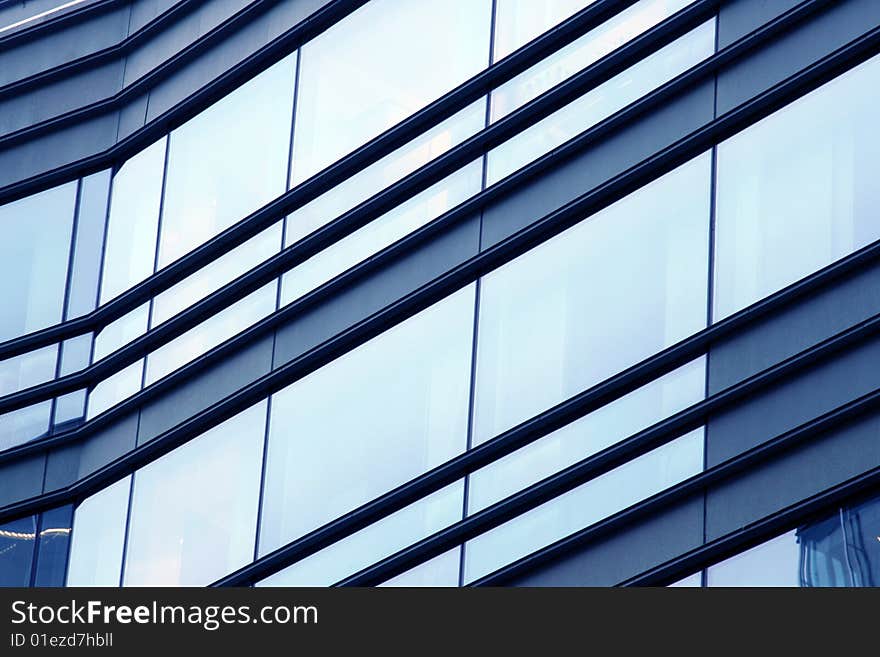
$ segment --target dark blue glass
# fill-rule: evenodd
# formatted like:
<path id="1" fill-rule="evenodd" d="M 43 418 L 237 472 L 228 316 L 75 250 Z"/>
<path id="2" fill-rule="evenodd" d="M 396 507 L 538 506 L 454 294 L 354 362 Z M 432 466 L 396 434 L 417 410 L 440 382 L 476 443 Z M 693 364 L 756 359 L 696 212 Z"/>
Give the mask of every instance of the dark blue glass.
<path id="1" fill-rule="evenodd" d="M 30 582 L 34 555 L 34 543 L 36 531 L 36 516 L 29 516 L 0 525 L 0 586 L 7 587 L 17 587 L 28 586 Z"/>
<path id="2" fill-rule="evenodd" d="M 39 536 L 38 553 L 34 581 L 34 586 L 45 587 L 55 587 L 64 586 L 68 553 L 71 534 L 73 510 L 73 505 L 67 505 L 49 510 L 42 514 Z"/>

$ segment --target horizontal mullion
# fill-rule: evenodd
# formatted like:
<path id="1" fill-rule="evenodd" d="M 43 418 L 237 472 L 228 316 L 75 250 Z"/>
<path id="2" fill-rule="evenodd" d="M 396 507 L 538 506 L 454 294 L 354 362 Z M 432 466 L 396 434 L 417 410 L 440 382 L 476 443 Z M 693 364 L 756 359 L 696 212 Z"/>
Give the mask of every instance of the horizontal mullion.
<path id="1" fill-rule="evenodd" d="M 397 321 L 448 293 L 450 283 L 460 286 L 472 279 L 481 256 L 477 257 L 331 339 L 170 430 L 109 466 L 59 492 L 9 505 L 0 512 L 0 517 L 5 518 L 47 505 L 46 500 L 72 499 L 89 494 L 129 472 L 131 468 L 167 452 L 177 445 L 219 423 L 286 384 L 295 377 L 329 360 L 355 343 L 360 343 L 387 328 L 389 322 Z M 647 381 L 661 374 L 658 370 L 651 372 L 650 367 L 674 369 L 673 362 L 684 362 L 700 354 L 710 337 L 717 338 L 745 325 L 772 309 L 777 308 L 804 293 L 876 257 L 879 249 L 874 245 L 811 276 L 713 326 L 595 388 L 597 396 L 606 395 L 605 403 L 614 395 L 615 385 L 620 397 L 627 386 L 638 387 L 636 383 L 641 376 Z M 821 72 L 834 69 L 826 58 L 780 85 L 774 93 L 797 94 L 806 80 L 815 81 Z M 876 46 L 876 34 L 869 33 L 834 54 L 840 66 Z M 617 177 L 618 185 L 632 185 L 632 178 L 657 176 L 657 158 L 653 158 L 640 167 L 635 167 Z M 675 151 L 678 147 L 674 145 L 666 150 Z M 610 189 L 607 184 L 598 193 Z M 493 249 L 497 254 L 500 244 Z"/>
<path id="2" fill-rule="evenodd" d="M 331 165 L 135 286 L 77 321 L 78 325 L 60 324 L 0 344 L 0 361 L 89 331 L 96 331 L 197 271 L 220 255 L 243 243 L 283 216 L 296 210 L 383 157 L 479 98 L 494 87 L 507 81 L 544 57 L 552 46 L 561 47 L 606 19 L 614 0 L 600 0 L 556 29 L 518 50 L 449 93 L 355 151 Z M 398 193 L 407 186 L 397 184 L 394 195 L 385 195 L 379 203 L 374 196 L 370 210 L 374 211 L 379 207 L 391 207 L 405 198 Z M 528 113 L 516 113 L 493 125 L 527 125 Z M 452 172 L 458 167 L 451 157 L 443 160 L 445 170 L 437 164 L 430 171 L 439 181 L 442 171 Z M 472 158 L 483 154 L 473 139 L 459 146 L 469 145 L 466 150 L 454 149 L 458 159 L 472 151 Z M 325 226 L 321 235 L 329 237 L 342 226 L 333 221 L 333 230 Z M 502 130 L 497 129 L 482 138 L 488 145 L 489 137 L 498 138 Z M 403 180 L 412 180 L 412 176 L 420 172 L 428 179 L 423 167 Z M 699 0 L 708 6 L 724 0 Z M 631 57 L 638 57 L 639 50 L 628 51 Z M 596 76 L 596 70 L 592 65 L 586 69 Z M 609 66 L 604 57 L 599 63 Z M 564 93 L 551 99 L 565 98 Z M 535 101 L 547 97 L 546 92 Z M 351 212 L 345 224 L 351 222 Z"/>
<path id="3" fill-rule="evenodd" d="M 26 389 L 0 398 L 0 413 L 18 409 L 95 383 L 118 371 L 252 292 L 393 208 L 534 123 L 562 107 L 584 92 L 582 87 L 593 88 L 626 68 L 632 53 L 617 51 L 547 92 L 483 131 L 290 246 L 143 336 L 133 341 L 110 356 L 77 373 Z M 700 7 L 692 5 L 693 13 L 684 13 L 672 18 L 679 23 L 674 31 L 660 30 L 660 37 L 652 31 L 644 34 L 645 42 L 631 42 L 634 47 L 658 49 L 692 27 L 693 23 L 705 18 L 703 12 L 715 8 L 712 0 Z M 431 230 L 436 231 L 439 226 L 467 216 L 515 186 L 508 180 L 480 193 L 437 220 Z M 633 120 L 635 112 L 623 110 L 600 124 L 588 134 L 592 140 L 615 128 L 618 123 Z M 248 218 L 259 217 L 261 229 L 279 219 L 277 214 L 261 209 Z M 61 339 L 59 333 L 64 324 L 41 332 L 44 341 L 52 336 L 51 344 Z M 684 79 L 666 90 L 667 95 L 674 93 L 688 81 Z M 15 341 L 18 350 L 30 335 Z M 81 318 L 76 321 L 82 332 L 87 323 Z M 645 106 L 638 106 L 638 112 L 645 111 Z M 584 139 L 578 142 L 580 148 L 584 147 Z M 0 346 L 0 359 L 5 355 Z M 135 306 L 148 299 L 139 299 Z"/>
<path id="4" fill-rule="evenodd" d="M 0 50 L 4 50 L 15 46 L 16 42 L 30 40 L 40 35 L 53 32 L 63 28 L 70 24 L 76 23 L 121 4 L 128 0 L 100 0 L 84 6 L 75 8 L 69 11 L 48 19 L 39 23 L 0 35 Z"/>

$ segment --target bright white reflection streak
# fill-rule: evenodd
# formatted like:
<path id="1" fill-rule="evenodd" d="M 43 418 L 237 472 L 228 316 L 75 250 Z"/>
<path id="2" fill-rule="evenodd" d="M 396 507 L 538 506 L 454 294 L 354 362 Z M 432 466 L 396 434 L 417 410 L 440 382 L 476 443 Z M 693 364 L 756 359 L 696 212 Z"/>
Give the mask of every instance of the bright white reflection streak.
<path id="1" fill-rule="evenodd" d="M 44 17 L 82 3 L 89 1 L 90 0 L 71 0 L 71 1 L 58 6 L 30 17 L 0 28 L 0 33 L 8 31 Z"/>

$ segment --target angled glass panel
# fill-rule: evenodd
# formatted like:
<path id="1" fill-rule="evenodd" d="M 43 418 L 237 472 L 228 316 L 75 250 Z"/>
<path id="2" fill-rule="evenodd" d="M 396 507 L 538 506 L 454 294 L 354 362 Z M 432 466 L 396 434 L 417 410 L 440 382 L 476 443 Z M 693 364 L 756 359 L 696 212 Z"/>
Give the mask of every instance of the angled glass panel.
<path id="1" fill-rule="evenodd" d="M 285 246 L 293 244 L 417 169 L 461 143 L 481 130 L 485 123 L 485 98 L 472 104 L 356 174 L 289 215 L 286 223 Z"/>
<path id="2" fill-rule="evenodd" d="M 265 554 L 347 512 L 464 451 L 466 442 L 469 377 L 473 328 L 474 285 L 457 292 L 272 396 L 265 488 L 260 531 L 260 554 Z"/>
<path id="3" fill-rule="evenodd" d="M 474 443 L 485 441 L 705 327 L 707 313 L 710 158 L 707 152 L 483 277 L 481 289 L 474 430 Z"/>
<path id="4" fill-rule="evenodd" d="M 0 396 L 19 391 L 52 380 L 56 371 L 58 345 L 52 345 L 47 347 L 23 354 L 0 362 Z M 45 435 L 48 431 L 52 402 L 46 401 L 0 415 L 0 449 L 6 449 Z"/>
<path id="5" fill-rule="evenodd" d="M 281 245 L 283 226 L 283 219 L 232 250 L 223 254 L 167 290 L 154 297 L 151 315 L 151 327 L 157 326 L 179 313 L 279 252 Z"/>
<path id="6" fill-rule="evenodd" d="M 795 587 L 799 585 L 799 566 L 800 550 L 796 534 L 792 531 L 732 557 L 707 569 L 707 587 L 739 587 L 762 586 Z"/>
<path id="7" fill-rule="evenodd" d="M 142 335 L 146 333 L 149 313 L 149 301 L 115 320 L 100 330 L 96 335 L 94 343 L 93 363 L 99 361 Z"/>
<path id="8" fill-rule="evenodd" d="M 73 505 L 65 505 L 42 513 L 40 523 L 38 550 L 34 580 L 34 586 L 41 587 L 59 587 L 64 585 L 67 565 L 72 523 Z"/>
<path id="9" fill-rule="evenodd" d="M 96 306 L 110 190 L 111 171 L 110 169 L 82 178 L 81 184 L 69 294 L 67 303 L 66 320 L 79 317 L 93 310 Z"/>
<path id="10" fill-rule="evenodd" d="M 265 429 L 267 401 L 255 405 L 137 471 L 135 477 L 123 583 L 128 586 L 204 586 L 253 560 Z"/>
<path id="11" fill-rule="evenodd" d="M 458 577 L 461 555 L 461 548 L 454 548 L 378 585 L 384 587 L 453 587 L 458 586 Z"/>
<path id="12" fill-rule="evenodd" d="M 876 216 L 880 193 L 874 172 L 880 153 L 880 134 L 876 129 L 876 87 L 880 69 L 880 57 L 874 57 L 717 146 L 718 171 L 717 176 L 714 320 L 725 317 L 880 238 L 880 223 Z"/>
<path id="13" fill-rule="evenodd" d="M 409 234 L 480 191 L 482 182 L 482 158 L 469 164 L 346 237 L 338 241 L 288 272 L 282 278 L 282 304 L 286 304 L 306 294 L 374 254 Z"/>
<path id="14" fill-rule="evenodd" d="M 467 542 L 465 546 L 465 583 L 471 582 L 643 500 L 700 472 L 703 466 L 703 429 L 700 428 L 577 487 Z"/>
<path id="15" fill-rule="evenodd" d="M 259 582 L 256 586 L 330 586 L 353 574 L 442 529 L 461 519 L 463 503 L 463 482 L 458 481 L 390 515 Z M 434 570 L 431 576 L 450 585 L 458 584 L 459 550 L 455 549 L 455 560 L 446 559 L 432 566 Z"/>
<path id="16" fill-rule="evenodd" d="M 702 572 L 698 572 L 668 585 L 668 587 L 675 588 L 695 588 L 702 587 Z"/>
<path id="17" fill-rule="evenodd" d="M 156 254 L 156 245 L 167 137 L 159 140 L 124 163 L 113 177 L 111 197 L 100 289 L 100 305 L 153 274 Z"/>
<path id="18" fill-rule="evenodd" d="M 179 258 L 284 192 L 287 177 L 296 62 L 297 54 L 293 53 L 243 85 L 171 133 L 169 140 L 168 169 L 158 259 L 159 269 Z"/>
<path id="19" fill-rule="evenodd" d="M 131 477 L 127 476 L 108 487 L 84 499 L 75 509 L 66 586 L 96 586 L 117 587 L 120 583 Z"/>
<path id="20" fill-rule="evenodd" d="M 222 310 L 183 334 L 159 347 L 147 356 L 145 385 L 149 385 L 197 358 L 270 314 L 275 310 L 277 299 L 277 281 L 273 281 Z"/>
<path id="21" fill-rule="evenodd" d="M 59 369 L 59 376 L 65 376 L 82 370 L 89 365 L 92 351 L 92 334 L 85 334 L 66 340 L 62 345 Z M 61 425 L 68 425 L 72 422 L 84 419 L 86 395 L 85 389 L 61 396 L 56 399 L 53 421 L 53 431 L 58 431 Z"/>
<path id="22" fill-rule="evenodd" d="M 602 84 L 490 151 L 488 155 L 487 184 L 492 184 L 571 139 L 664 84 L 713 54 L 715 39 L 715 23 L 713 19 L 637 63 L 622 73 Z"/>
<path id="23" fill-rule="evenodd" d="M 89 420 L 123 401 L 141 389 L 143 375 L 144 359 L 142 358 L 98 383 L 89 391 L 88 395 L 86 419 Z"/>
<path id="24" fill-rule="evenodd" d="M 301 182 L 423 107 L 486 67 L 489 59 L 491 0 L 448 0 L 442 3 L 389 0 L 372 0 L 302 47 L 293 152 L 293 184 Z"/>
<path id="25" fill-rule="evenodd" d="M 532 40 L 552 27 L 560 23 L 584 8 L 592 4 L 596 0 L 543 0 L 539 2 L 532 0 L 496 0 L 495 25 L 494 61 L 501 59 Z"/>
<path id="26" fill-rule="evenodd" d="M 682 8 L 690 4 L 691 0 L 642 0 L 618 14 L 565 47 L 547 57 L 492 92 L 490 116 L 492 122 L 499 119 L 622 46 L 661 22 Z M 535 7 L 530 11 L 539 12 L 539 8 Z M 537 6 L 544 3 L 529 3 Z"/>
<path id="27" fill-rule="evenodd" d="M 0 587 L 25 587 L 30 586 L 33 564 L 37 517 L 29 516 L 0 525 Z"/>
<path id="28" fill-rule="evenodd" d="M 0 242 L 0 297 L 3 301 L 3 311 L 0 315 L 0 341 L 8 340 L 59 323 L 62 319 L 69 260 L 77 182 L 67 184 L 0 206 L 0 224 L 3 228 L 3 238 Z"/>
<path id="29" fill-rule="evenodd" d="M 473 513 L 491 505 L 646 428 L 704 399 L 706 380 L 705 358 L 699 358 L 534 442 L 470 474 L 468 499 L 469 513 Z"/>

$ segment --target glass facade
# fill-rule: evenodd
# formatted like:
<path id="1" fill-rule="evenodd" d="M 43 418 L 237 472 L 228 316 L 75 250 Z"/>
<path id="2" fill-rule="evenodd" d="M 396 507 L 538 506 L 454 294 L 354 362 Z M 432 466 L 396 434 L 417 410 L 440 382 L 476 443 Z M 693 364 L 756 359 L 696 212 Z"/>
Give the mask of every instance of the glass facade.
<path id="1" fill-rule="evenodd" d="M 193 360 L 219 361 L 233 338 L 246 349 L 254 326 L 286 308 L 292 324 L 261 332 L 273 340 L 270 369 L 285 366 L 281 340 L 309 335 L 331 304 L 362 304 L 366 318 L 388 312 L 386 324 L 303 376 L 274 383 L 236 407 L 246 409 L 125 473 L 91 496 L 0 523 L 0 584 L 22 586 L 207 585 L 331 524 L 435 469 L 528 423 L 530 441 L 314 552 L 250 583 L 260 586 L 331 586 L 498 504 L 706 400 L 715 344 L 681 359 L 671 371 L 564 423 L 542 425 L 544 415 L 665 350 L 880 238 L 873 167 L 880 145 L 872 123 L 879 58 L 874 57 L 800 97 L 653 179 L 634 185 L 555 235 L 541 235 L 515 256 L 501 255 L 399 317 L 382 289 L 345 288 L 312 315 L 312 300 L 288 307 L 483 193 L 490 205 L 505 178 L 532 185 L 523 168 L 541 158 L 562 169 L 559 148 L 715 55 L 719 18 L 693 20 L 679 35 L 510 137 L 446 167 L 419 189 L 409 187 L 413 174 L 680 12 L 689 0 L 642 0 L 632 3 L 501 84 L 480 86 L 466 105 L 424 130 L 401 138 L 390 152 L 285 214 L 268 217 L 232 248 L 217 249 L 215 238 L 231 227 L 253 226 L 247 218 L 593 3 L 588 0 L 450 0 L 446 2 L 371 0 L 210 105 L 122 162 L 2 205 L 0 345 L 78 319 L 101 316 L 78 334 L 0 359 L 0 399 L 28 392 L 0 415 L 0 453 L 47 437 L 86 441 L 120 403 L 131 400 L 141 446 L 150 403 L 196 375 Z M 704 472 L 707 434 L 701 418 L 636 458 L 582 482 L 383 582 L 387 586 L 460 586 L 478 582 Z M 679 581 L 679 586 L 868 586 L 877 583 L 875 501 L 848 506 Z M 234 300 L 222 294 L 213 310 L 188 323 L 194 305 L 283 252 L 297 253 L 321 231 L 395 186 L 395 201 L 365 217 L 362 225 L 286 269 L 274 268 Z M 201 264 L 114 312 L 120 297 L 197 250 Z M 475 208 L 466 258 L 495 247 L 483 241 L 492 219 Z M 131 355 L 130 344 L 158 327 L 183 324 L 177 336 Z M 44 393 L 43 385 L 82 371 L 84 383 Z M 223 382 L 233 396 L 254 382 L 236 371 Z M 97 378 L 92 367 L 122 353 L 125 361 Z M 569 176 L 567 200 L 591 191 Z M 217 401 L 204 393 L 204 411 Z"/>

